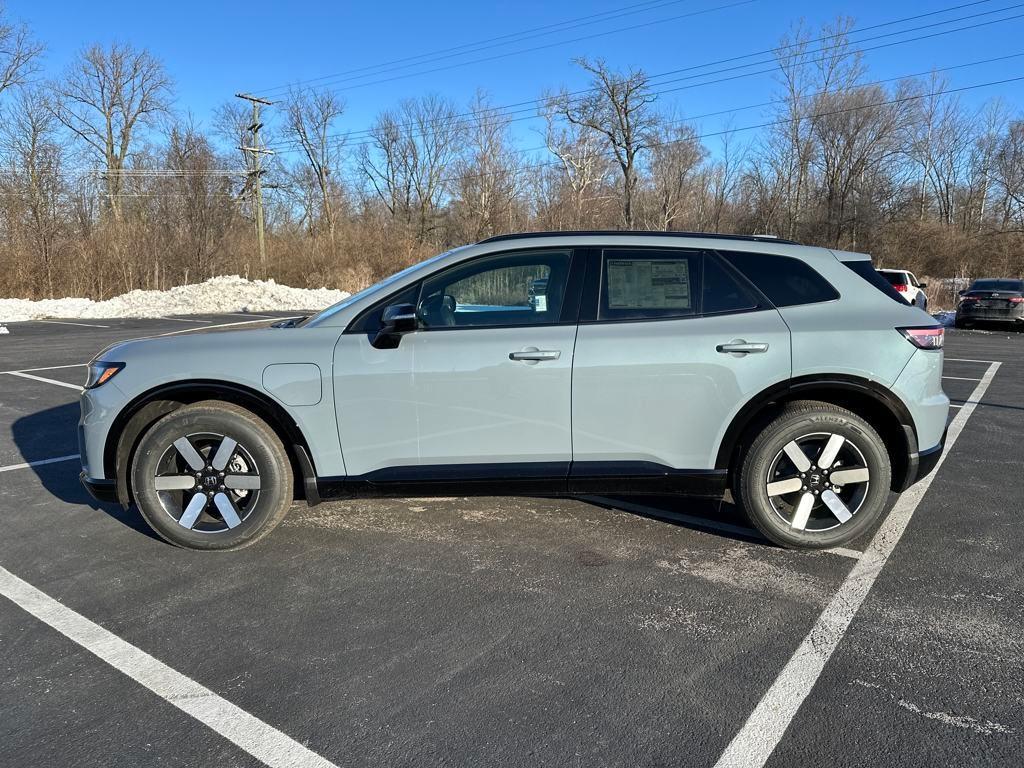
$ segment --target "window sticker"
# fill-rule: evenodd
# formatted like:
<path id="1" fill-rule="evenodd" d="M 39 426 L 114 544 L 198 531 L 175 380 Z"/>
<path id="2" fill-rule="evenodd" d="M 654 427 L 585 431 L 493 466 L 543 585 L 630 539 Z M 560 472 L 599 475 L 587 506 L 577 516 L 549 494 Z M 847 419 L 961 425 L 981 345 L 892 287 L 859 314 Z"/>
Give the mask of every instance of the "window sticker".
<path id="1" fill-rule="evenodd" d="M 609 259 L 607 263 L 608 309 L 691 309 L 689 263 L 688 259 L 673 260 L 663 259 L 653 260 Z"/>

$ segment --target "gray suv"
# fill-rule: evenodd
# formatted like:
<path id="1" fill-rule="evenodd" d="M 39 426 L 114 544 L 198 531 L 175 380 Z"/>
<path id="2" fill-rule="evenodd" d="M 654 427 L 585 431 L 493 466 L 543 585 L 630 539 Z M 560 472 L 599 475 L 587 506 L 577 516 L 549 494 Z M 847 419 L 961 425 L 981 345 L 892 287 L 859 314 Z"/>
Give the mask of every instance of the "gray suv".
<path id="1" fill-rule="evenodd" d="M 949 402 L 941 388 L 943 329 L 921 310 L 908 305 L 872 267 L 869 257 L 766 238 L 673 233 L 569 232 L 501 236 L 453 250 L 414 266 L 307 319 L 254 330 L 199 333 L 118 343 L 95 357 L 81 401 L 82 482 L 100 500 L 134 501 L 160 537 L 194 549 L 234 549 L 250 544 L 273 529 L 297 497 L 310 504 L 339 497 L 428 495 L 723 494 L 727 489 L 767 538 L 787 547 L 816 548 L 838 546 L 865 532 L 883 511 L 891 490 L 899 493 L 932 469 L 942 450 Z"/>

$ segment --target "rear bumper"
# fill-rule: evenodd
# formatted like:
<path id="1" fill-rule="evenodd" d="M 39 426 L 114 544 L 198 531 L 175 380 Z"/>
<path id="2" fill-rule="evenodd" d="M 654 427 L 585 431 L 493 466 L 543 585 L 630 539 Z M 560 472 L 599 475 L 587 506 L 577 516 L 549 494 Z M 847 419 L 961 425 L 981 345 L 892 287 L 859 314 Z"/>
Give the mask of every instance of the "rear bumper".
<path id="1" fill-rule="evenodd" d="M 97 501 L 103 503 L 119 503 L 115 480 L 95 479 L 89 478 L 85 471 L 81 471 L 79 479 L 83 486 L 92 497 Z"/>
<path id="2" fill-rule="evenodd" d="M 1020 308 L 1008 309 L 958 308 L 955 318 L 960 321 L 973 321 L 991 323 L 1007 323 L 1018 324 L 1024 322 L 1024 309 Z"/>
<path id="3" fill-rule="evenodd" d="M 943 433 L 938 445 L 923 451 L 918 451 L 908 454 L 908 461 L 906 477 L 902 487 L 897 489 L 901 493 L 933 472 L 943 454 L 948 428 Z"/>

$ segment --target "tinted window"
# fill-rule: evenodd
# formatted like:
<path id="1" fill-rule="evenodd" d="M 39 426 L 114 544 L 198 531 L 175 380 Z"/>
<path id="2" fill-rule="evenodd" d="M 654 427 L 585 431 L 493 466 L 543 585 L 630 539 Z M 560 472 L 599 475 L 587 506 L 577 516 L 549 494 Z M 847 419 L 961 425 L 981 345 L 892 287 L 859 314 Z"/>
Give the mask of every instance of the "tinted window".
<path id="1" fill-rule="evenodd" d="M 697 312 L 700 254 L 675 250 L 670 251 L 611 249 L 603 251 L 599 319 L 648 319 L 692 316 Z"/>
<path id="2" fill-rule="evenodd" d="M 759 303 L 748 290 L 741 286 L 734 277 L 716 258 L 709 254 L 705 254 L 702 278 L 702 301 L 701 314 L 708 314 L 747 311 L 758 308 Z"/>
<path id="3" fill-rule="evenodd" d="M 907 277 L 904 273 L 884 271 L 880 271 L 879 274 L 893 286 L 900 285 L 906 285 L 908 281 Z"/>
<path id="4" fill-rule="evenodd" d="M 1024 281 L 1019 280 L 997 279 L 982 279 L 974 282 L 969 290 L 974 291 L 1014 291 L 1019 292 L 1024 291 Z"/>
<path id="5" fill-rule="evenodd" d="M 902 294 L 896 291 L 892 282 L 888 280 L 889 274 L 876 271 L 869 260 L 858 260 L 841 262 L 848 268 L 857 274 L 880 291 L 894 300 L 902 304 L 908 303 Z"/>
<path id="6" fill-rule="evenodd" d="M 798 259 L 770 254 L 734 252 L 723 252 L 723 256 L 758 288 L 778 307 L 783 307 L 829 301 L 839 299 L 839 294 L 825 279 L 809 266 Z"/>
<path id="7" fill-rule="evenodd" d="M 421 293 L 417 313 L 424 328 L 498 326 L 554 323 L 559 320 L 571 255 L 566 251 L 550 252 L 522 252 L 485 257 L 447 270 L 426 280 Z"/>

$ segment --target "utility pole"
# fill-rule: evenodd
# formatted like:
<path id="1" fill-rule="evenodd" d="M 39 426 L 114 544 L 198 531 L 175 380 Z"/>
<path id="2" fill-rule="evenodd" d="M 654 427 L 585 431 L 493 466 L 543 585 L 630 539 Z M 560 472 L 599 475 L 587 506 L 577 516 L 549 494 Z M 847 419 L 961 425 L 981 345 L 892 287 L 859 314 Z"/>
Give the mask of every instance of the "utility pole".
<path id="1" fill-rule="evenodd" d="M 263 126 L 260 120 L 260 111 L 261 105 L 271 106 L 273 102 L 243 93 L 235 93 L 236 97 L 252 102 L 252 122 L 248 129 L 252 135 L 252 141 L 250 146 L 240 146 L 241 150 L 251 157 L 248 174 L 251 178 L 253 193 L 255 226 L 260 260 L 261 276 L 265 278 L 267 274 L 261 175 L 262 171 L 261 163 L 262 155 L 272 155 L 273 151 L 262 148 L 260 144 L 260 131 Z"/>

